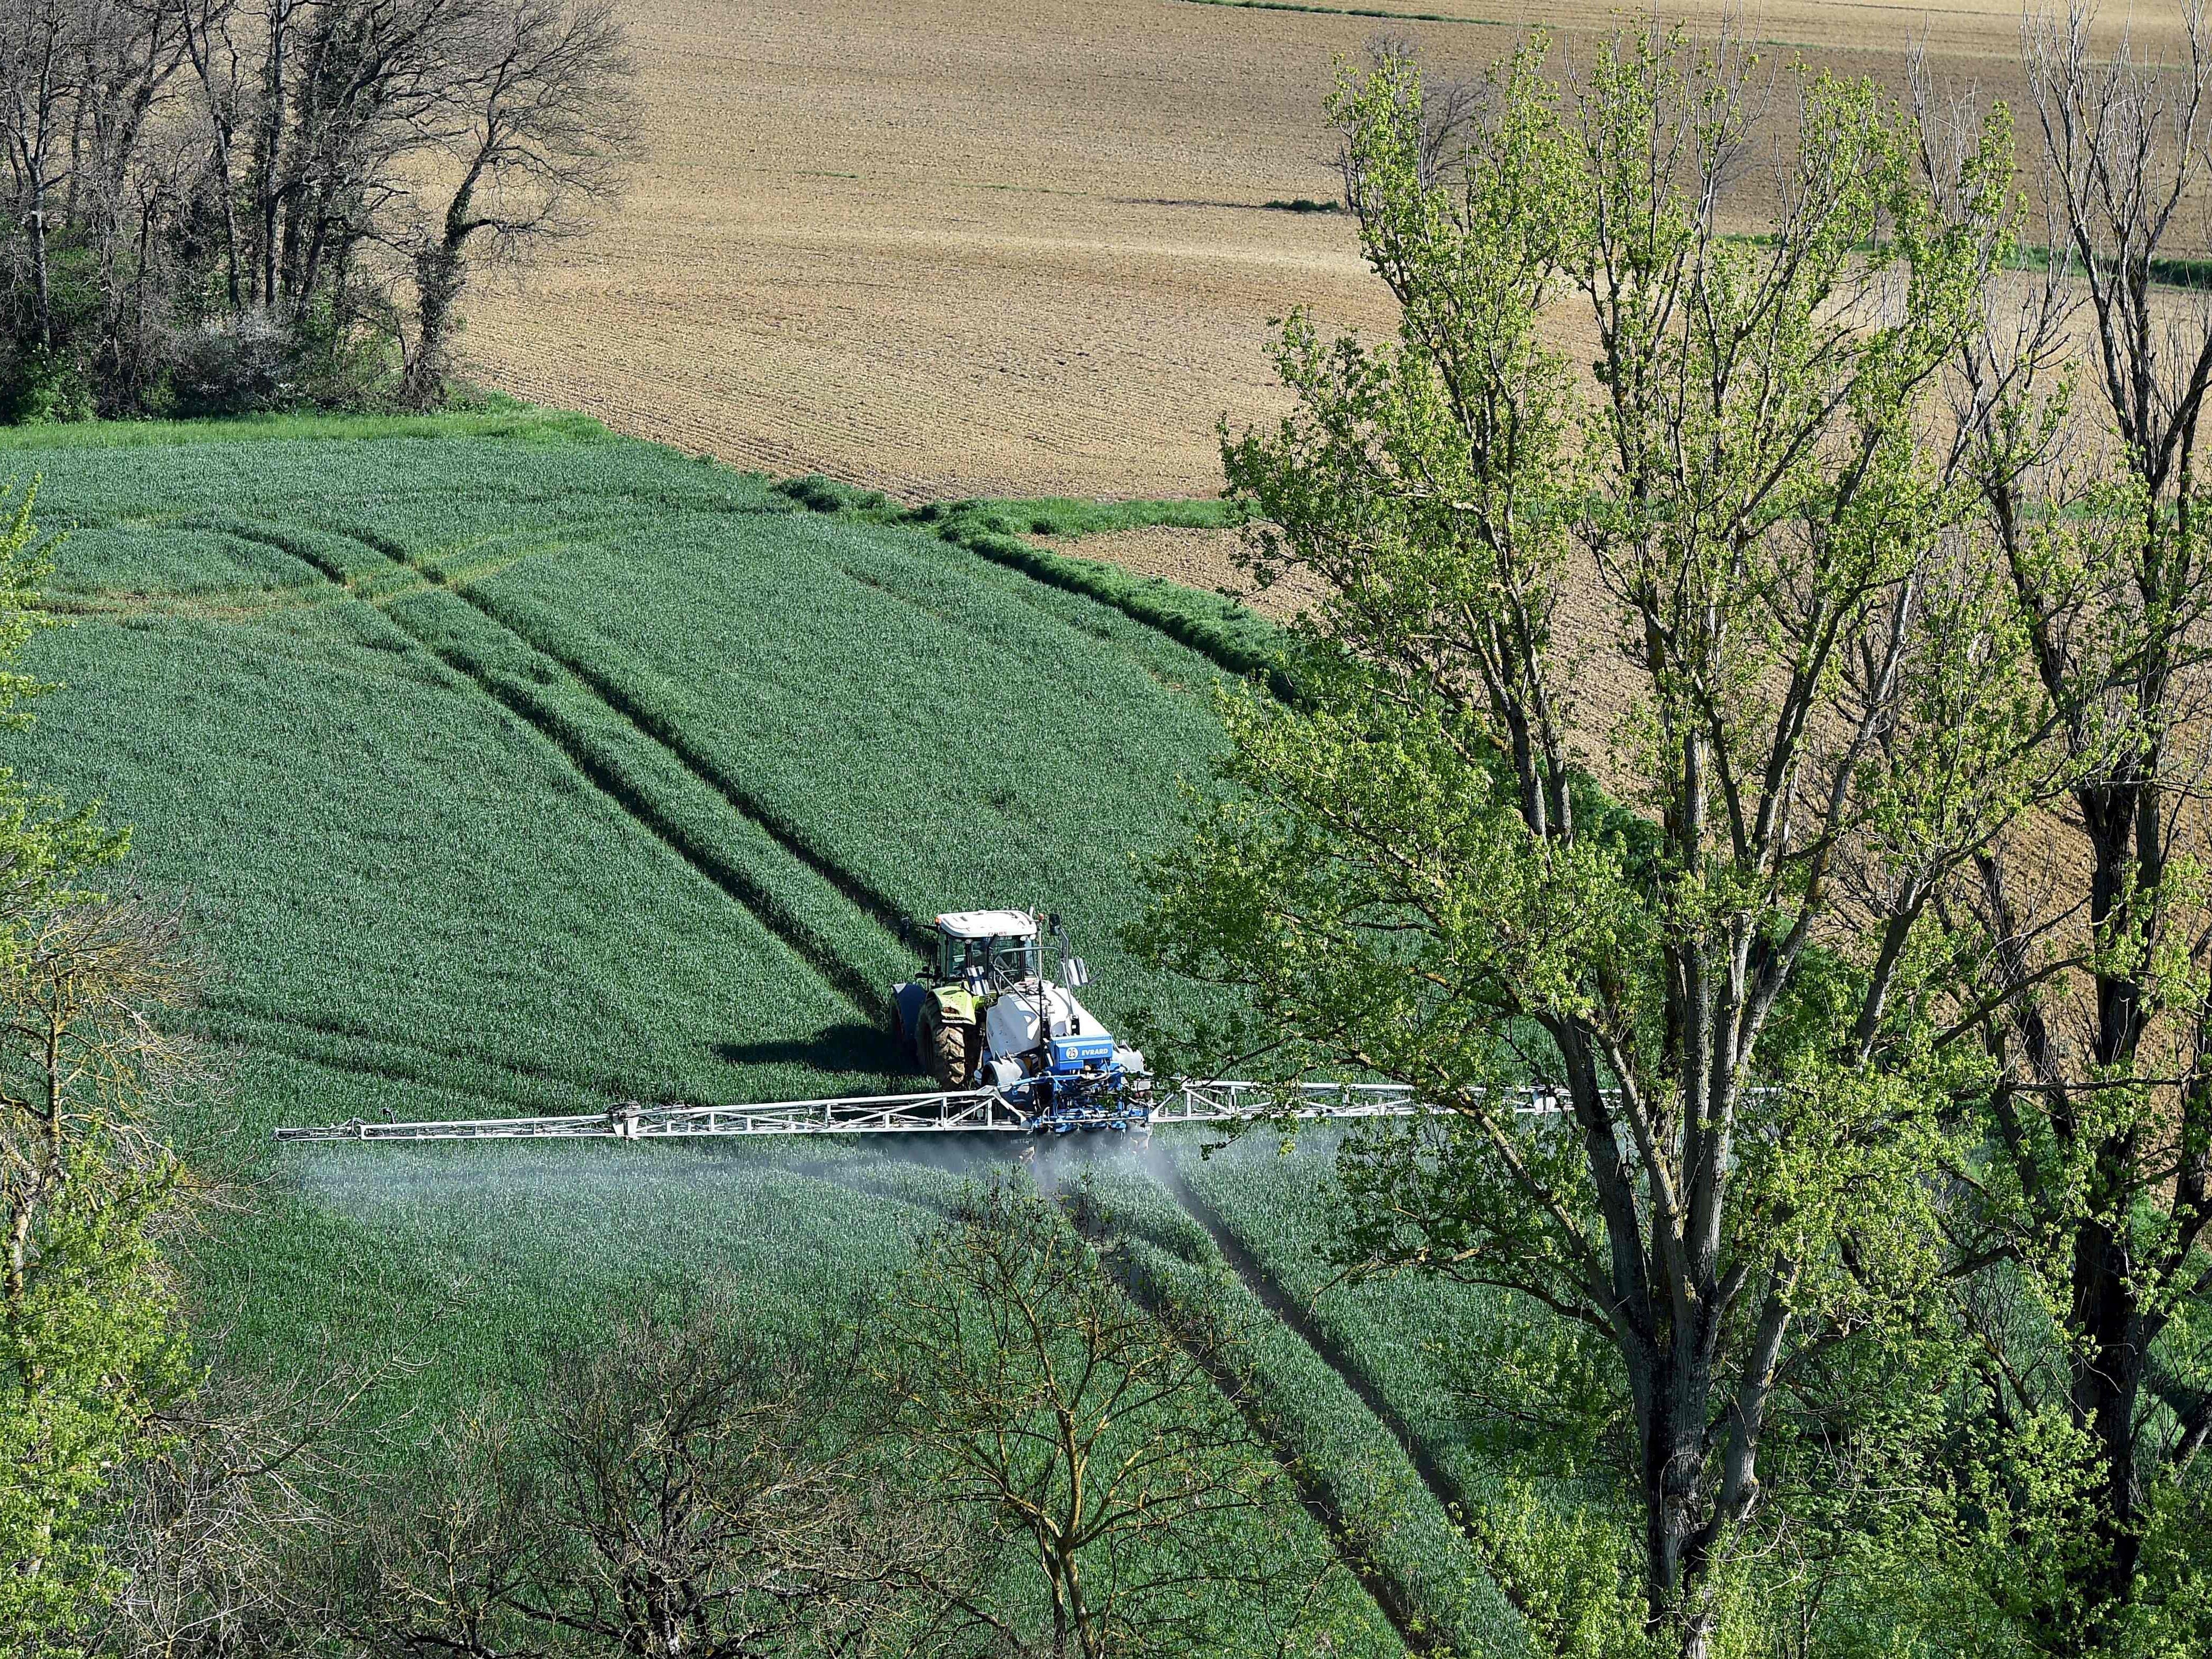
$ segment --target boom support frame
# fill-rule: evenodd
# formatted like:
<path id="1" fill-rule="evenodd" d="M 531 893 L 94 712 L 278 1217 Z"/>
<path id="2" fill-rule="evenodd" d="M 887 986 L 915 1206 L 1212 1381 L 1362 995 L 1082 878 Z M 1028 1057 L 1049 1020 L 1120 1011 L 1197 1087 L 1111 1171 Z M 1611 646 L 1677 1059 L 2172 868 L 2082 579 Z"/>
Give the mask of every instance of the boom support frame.
<path id="1" fill-rule="evenodd" d="M 712 1106 L 622 1104 L 602 1112 L 562 1116 L 381 1123 L 356 1118 L 341 1124 L 276 1129 L 277 1142 L 409 1142 L 531 1139 L 613 1139 L 635 1140 L 718 1136 L 981 1133 L 1030 1133 L 1051 1126 L 994 1089 L 826 1098 L 781 1103 Z M 1422 1106 L 1402 1085 L 1312 1082 L 1291 1086 L 1237 1080 L 1182 1081 L 1158 1089 L 1151 1103 L 1146 1127 L 1187 1123 L 1220 1123 L 1271 1117 L 1310 1120 L 1405 1116 L 1439 1109 Z M 1549 1115 L 1563 1109 L 1551 1091 L 1520 1090 L 1516 1110 Z"/>

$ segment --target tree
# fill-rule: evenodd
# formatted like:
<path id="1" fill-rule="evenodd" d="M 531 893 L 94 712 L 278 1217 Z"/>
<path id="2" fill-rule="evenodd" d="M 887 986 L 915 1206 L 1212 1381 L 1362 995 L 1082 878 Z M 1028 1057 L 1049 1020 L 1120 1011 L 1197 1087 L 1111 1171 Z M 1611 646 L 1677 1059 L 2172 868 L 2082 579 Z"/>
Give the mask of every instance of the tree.
<path id="1" fill-rule="evenodd" d="M 22 0 L 0 9 L 0 139 L 11 187 L 1 241 L 11 277 L 9 396 L 19 418 L 221 407 L 361 393 L 404 347 L 407 372 L 386 391 L 421 404 L 442 394 L 456 306 L 472 260 L 512 263 L 586 228 L 592 211 L 611 197 L 635 141 L 631 63 L 610 3 L 566 0 Z M 403 293 L 416 299 L 415 339 L 404 340 Z"/>
<path id="2" fill-rule="evenodd" d="M 27 1654 L 68 1638 L 114 1589 L 113 1575 L 98 1545 L 111 1471 L 150 1453 L 161 1413 L 191 1382 L 159 1239 L 185 1200 L 183 1170 L 157 1135 L 158 1115 L 196 1085 L 198 1072 L 191 1047 L 167 1036 L 154 1021 L 189 996 L 194 980 L 177 907 L 91 892 L 80 884 L 124 854 L 127 838 L 105 830 L 90 811 L 64 812 L 0 769 L 0 1644 Z M 33 526 L 31 492 L 18 495 L 0 544 L 0 663 L 12 662 L 46 617 L 35 602 L 51 550 Z M 0 669 L 0 722 L 21 725 L 40 684 L 12 667 Z"/>
<path id="3" fill-rule="evenodd" d="M 1942 1261 L 1935 1170 L 1963 1161 L 1947 1109 L 1963 1058 L 1930 1041 L 1936 897 L 1998 827 L 2066 775 L 2002 581 L 1973 516 L 1941 394 L 2009 242 L 2009 133 L 1996 121 L 1972 133 L 1950 219 L 1919 180 L 1911 122 L 1873 86 L 1797 72 L 1794 133 L 1775 145 L 1762 236 L 1726 237 L 1731 188 L 1762 161 L 1738 55 L 1671 38 L 1602 50 L 1570 95 L 1545 76 L 1540 43 L 1499 67 L 1463 163 L 1440 181 L 1425 179 L 1421 86 L 1402 59 L 1340 81 L 1329 108 L 1346 137 L 1363 252 L 1401 311 L 1394 343 L 1323 342 L 1301 314 L 1282 328 L 1275 362 L 1297 409 L 1278 428 L 1223 435 L 1228 483 L 1259 523 L 1255 573 L 1318 582 L 1289 705 L 1253 691 L 1228 699 L 1224 788 L 1193 801 L 1188 840 L 1155 871 L 1156 905 L 1140 931 L 1164 967 L 1237 988 L 1286 1069 L 1355 1067 L 1409 1085 L 1442 1113 L 1347 1145 L 1342 1258 L 1353 1271 L 1426 1271 L 1498 1288 L 1596 1350 L 1632 1429 L 1626 1566 L 1654 1644 L 1707 1655 L 1794 1472 L 1770 1459 L 1784 1413 L 1827 1419 L 1805 1456 L 1849 1432 L 1850 1389 L 1826 1383 L 1870 1367 L 1934 1293 Z M 1582 641 L 1561 638 L 1562 600 L 1578 587 L 1601 594 L 1618 625 Z M 1548 332 L 1570 307 L 1595 362 L 1586 378 Z M 1519 1112 L 1505 1085 L 1548 1090 L 1558 1114 Z"/>
<path id="4" fill-rule="evenodd" d="M 404 399 L 419 407 L 441 398 L 449 371 L 450 336 L 472 244 L 488 243 L 493 261 L 512 264 L 546 244 L 584 233 L 589 211 L 617 192 L 637 140 L 631 88 L 635 70 L 610 0 L 499 0 L 487 7 L 459 50 L 450 100 L 453 112 L 441 143 L 459 174 L 434 220 L 407 232 L 416 295 L 416 331 L 403 388 Z"/>
<path id="5" fill-rule="evenodd" d="M 392 1375 L 411 1368 L 395 1355 L 366 1366 L 324 1350 L 301 1354 L 283 1376 L 234 1360 L 223 1330 L 194 1321 L 192 1392 L 169 1403 L 155 1419 L 149 1453 L 111 1468 L 102 1545 L 117 1593 L 81 1633 L 83 1653 L 106 1659 L 235 1659 L 235 1656 L 331 1655 L 344 1634 L 339 1590 L 344 1578 L 331 1569 L 334 1541 L 368 1470 L 392 1452 L 392 1427 L 364 1424 L 357 1407 Z"/>
<path id="6" fill-rule="evenodd" d="M 1252 1590 L 1293 1637 L 1304 1598 L 1288 1583 L 1273 1533 L 1300 1516 L 1291 1485 L 1224 1388 L 1234 1340 L 1201 1310 L 1140 1311 L 1114 1282 L 1092 1248 L 1048 1200 L 1004 1181 L 976 1193 L 923 1248 L 880 1313 L 884 1390 L 896 1413 L 893 1431 L 916 1452 L 946 1504 L 1021 1548 L 1047 1606 L 1053 1656 L 1220 1651 L 1227 1639 L 1223 1588 Z M 1018 1598 L 994 1596 L 983 1586 L 940 1586 L 951 1607 L 980 1620 L 1015 1651 L 1029 1651 Z"/>
<path id="7" fill-rule="evenodd" d="M 961 1540 L 899 1501 L 890 1480 L 866 1468 L 848 1419 L 850 1373 L 838 1374 L 836 1337 L 782 1345 L 749 1334 L 728 1302 L 709 1298 L 678 1322 L 643 1315 L 556 1362 L 558 1382 L 521 1415 L 481 1411 L 441 1431 L 400 1486 L 348 1522 L 341 1621 L 374 1652 L 465 1655 L 485 1659 L 567 1652 L 726 1659 L 824 1651 L 856 1655 L 933 1651 L 934 1603 L 917 1591 L 922 1575 L 957 1575 Z"/>
<path id="8" fill-rule="evenodd" d="M 2198 1457 L 2212 1423 L 2212 823 L 2206 818 L 2204 714 L 2212 689 L 2212 612 L 2197 449 L 2212 372 L 2212 319 L 2192 286 L 2212 122 L 2212 50 L 2198 7 L 2185 9 L 2187 63 L 2166 68 L 2136 64 L 2123 35 L 2109 58 L 2093 48 L 2090 12 L 2078 4 L 2028 30 L 2029 88 L 2051 252 L 1961 350 L 1959 403 L 1973 441 L 1972 471 L 2039 688 L 2077 763 L 2061 810 L 2020 823 L 1981 851 L 1945 902 L 1961 978 L 1954 1030 L 1984 1048 L 1996 1081 L 1972 1097 L 1990 1153 L 1972 1170 L 1957 1222 L 1961 1263 L 1984 1267 L 1959 1304 L 1977 1352 L 1972 1480 L 2003 1476 L 1980 1500 L 2017 1560 L 2039 1559 L 2048 1577 L 2019 1589 L 2032 1633 L 2050 1651 L 2183 1650 L 2212 1640 L 2212 1603 L 2187 1563 L 2212 1542 L 2212 1500 Z M 1938 104 L 1923 76 L 1920 100 L 1933 176 L 1948 185 L 1954 108 Z"/>

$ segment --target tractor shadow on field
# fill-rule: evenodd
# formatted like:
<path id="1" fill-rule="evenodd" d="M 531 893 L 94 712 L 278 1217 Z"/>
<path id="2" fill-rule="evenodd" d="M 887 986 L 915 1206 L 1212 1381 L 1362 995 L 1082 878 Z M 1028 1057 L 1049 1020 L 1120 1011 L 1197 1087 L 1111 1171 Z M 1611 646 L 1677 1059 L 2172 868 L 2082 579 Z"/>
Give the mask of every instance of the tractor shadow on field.
<path id="1" fill-rule="evenodd" d="M 807 1038 L 747 1042 L 722 1042 L 714 1045 L 715 1058 L 735 1066 L 795 1062 L 830 1073 L 901 1074 L 915 1070 L 913 1054 L 879 1027 L 855 1021 L 827 1027 Z"/>

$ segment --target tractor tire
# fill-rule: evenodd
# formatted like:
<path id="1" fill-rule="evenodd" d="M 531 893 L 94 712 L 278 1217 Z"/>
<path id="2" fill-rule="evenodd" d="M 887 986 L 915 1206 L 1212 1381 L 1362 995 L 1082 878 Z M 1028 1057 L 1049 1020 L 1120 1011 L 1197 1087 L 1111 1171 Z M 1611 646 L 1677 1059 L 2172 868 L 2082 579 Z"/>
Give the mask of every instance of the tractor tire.
<path id="1" fill-rule="evenodd" d="M 940 1087 L 949 1090 L 967 1088 L 970 1081 L 969 1029 L 967 1025 L 945 1023 L 927 1016 L 922 1023 L 922 1059 Z"/>

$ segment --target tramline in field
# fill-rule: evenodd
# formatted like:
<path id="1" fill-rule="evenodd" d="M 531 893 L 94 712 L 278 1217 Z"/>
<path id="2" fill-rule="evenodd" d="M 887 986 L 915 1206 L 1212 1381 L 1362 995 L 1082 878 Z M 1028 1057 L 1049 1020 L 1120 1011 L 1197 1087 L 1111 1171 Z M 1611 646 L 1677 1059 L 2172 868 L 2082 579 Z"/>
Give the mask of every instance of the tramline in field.
<path id="1" fill-rule="evenodd" d="M 967 1133 L 1057 1133 L 1086 1131 L 1147 1133 L 1155 1124 L 1229 1121 L 1275 1115 L 1306 1119 L 1407 1115 L 1425 1109 L 1402 1085 L 1346 1083 L 1265 1084 L 1239 1080 L 1176 1080 L 1158 1094 L 1142 1052 L 1122 1044 L 1073 994 L 1090 981 L 1058 915 L 1003 909 L 942 913 L 921 931 L 925 968 L 891 993 L 893 1038 L 940 1086 L 936 1091 L 720 1106 L 619 1104 L 602 1112 L 558 1116 L 413 1122 L 351 1121 L 341 1124 L 276 1129 L 277 1141 L 461 1140 L 538 1138 L 665 1139 L 699 1136 Z M 1042 953 L 1048 934 L 1059 956 L 1054 975 L 1046 975 Z M 1548 1097 L 1527 1091 L 1522 1109 L 1552 1110 Z"/>

